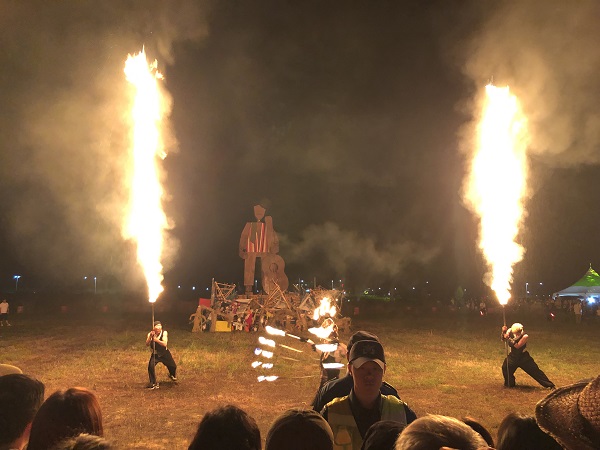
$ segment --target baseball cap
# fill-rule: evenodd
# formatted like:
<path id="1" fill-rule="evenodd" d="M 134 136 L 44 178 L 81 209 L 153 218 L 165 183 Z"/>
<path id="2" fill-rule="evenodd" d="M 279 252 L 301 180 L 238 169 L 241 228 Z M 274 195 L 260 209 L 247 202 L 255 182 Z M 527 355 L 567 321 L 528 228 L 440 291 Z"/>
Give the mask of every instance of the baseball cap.
<path id="1" fill-rule="evenodd" d="M 384 371 L 385 367 L 385 359 L 384 350 L 381 344 L 378 341 L 366 340 L 355 342 L 350 351 L 348 362 L 355 368 L 359 368 L 368 361 L 375 361 Z"/>
<path id="2" fill-rule="evenodd" d="M 355 332 L 349 339 L 347 345 L 347 349 L 349 353 L 353 345 L 357 342 L 364 340 L 375 341 L 379 342 L 379 338 L 374 334 L 367 331 L 360 330 Z"/>

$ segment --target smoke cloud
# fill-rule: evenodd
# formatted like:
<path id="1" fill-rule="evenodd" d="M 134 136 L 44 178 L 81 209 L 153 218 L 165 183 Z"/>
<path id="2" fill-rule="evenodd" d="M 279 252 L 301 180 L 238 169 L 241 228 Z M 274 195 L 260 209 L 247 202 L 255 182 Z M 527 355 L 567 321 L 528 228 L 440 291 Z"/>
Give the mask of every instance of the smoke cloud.
<path id="1" fill-rule="evenodd" d="M 496 7 L 484 20 L 465 52 L 467 60 L 463 68 L 464 72 L 480 90 L 493 77 L 494 85 L 507 85 L 517 95 L 528 118 L 528 125 L 532 140 L 529 149 L 530 154 L 542 158 L 551 166 L 566 167 L 582 164 L 596 164 L 600 162 L 600 105 L 597 101 L 600 89 L 596 76 L 600 70 L 600 30 L 598 23 L 600 16 L 600 4 L 593 0 L 585 0 L 574 2 L 532 0 L 515 2 L 495 2 Z"/>
<path id="2" fill-rule="evenodd" d="M 129 143 L 127 124 L 128 87 L 123 72 L 126 55 L 139 52 L 144 45 L 150 59 L 156 58 L 163 73 L 166 64 L 174 62 L 170 51 L 175 40 L 199 40 L 206 34 L 202 8 L 195 1 L 67 1 L 51 2 L 39 1 L 5 1 L 0 6 L 1 85 L 11 87 L 0 92 L 0 101 L 4 110 L 0 118 L 0 133 L 3 137 L 0 165 L 0 188 L 10 194 L 2 197 L 3 229 L 18 253 L 22 265 L 46 274 L 53 279 L 61 279 L 66 271 L 92 271 L 113 274 L 137 270 L 134 247 L 120 238 L 124 206 L 127 200 L 126 171 Z M 177 149 L 172 139 L 170 151 Z"/>
<path id="3" fill-rule="evenodd" d="M 382 279 L 393 280 L 404 274 L 406 269 L 414 264 L 425 265 L 431 262 L 439 253 L 439 249 L 430 247 L 408 240 L 399 240 L 384 248 L 372 238 L 365 235 L 360 235 L 354 231 L 341 229 L 339 225 L 330 222 L 319 225 L 312 225 L 303 230 L 300 240 L 294 243 L 286 242 L 286 260 L 291 263 L 299 261 L 314 261 L 315 267 L 323 266 L 332 268 L 336 275 L 343 276 L 350 279 L 353 284 L 368 283 Z"/>

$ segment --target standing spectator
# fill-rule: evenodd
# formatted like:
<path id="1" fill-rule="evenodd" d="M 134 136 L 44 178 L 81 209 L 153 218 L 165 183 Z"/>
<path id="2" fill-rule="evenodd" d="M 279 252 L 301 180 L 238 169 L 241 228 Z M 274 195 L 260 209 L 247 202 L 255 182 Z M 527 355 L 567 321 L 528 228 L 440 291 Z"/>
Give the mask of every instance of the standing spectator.
<path id="1" fill-rule="evenodd" d="M 12 325 L 8 322 L 9 304 L 6 299 L 2 299 L 4 300 L 0 303 L 0 326 L 4 326 L 5 322 L 7 326 L 11 326 Z"/>
<path id="2" fill-rule="evenodd" d="M 25 448 L 29 440 L 32 422 L 36 413 L 42 404 L 44 397 L 45 388 L 43 383 L 36 379 L 23 374 L 14 373 L 0 376 L 0 449 L 6 449 L 21 450 Z"/>
<path id="3" fill-rule="evenodd" d="M 170 379 L 176 382 L 177 380 L 176 374 L 177 366 L 167 346 L 168 344 L 168 332 L 162 328 L 162 323 L 159 321 L 155 321 L 153 330 L 147 334 L 146 345 L 150 347 L 152 352 L 148 364 L 149 385 L 146 387 L 151 390 L 160 388 L 157 382 L 155 368 L 159 362 L 166 366 L 168 370 Z"/>
<path id="4" fill-rule="evenodd" d="M 524 415 L 517 413 L 509 413 L 502 421 L 498 429 L 496 450 L 562 450 L 562 447 L 549 435 L 540 429 L 536 421 L 535 417 Z"/>
<path id="5" fill-rule="evenodd" d="M 543 371 L 539 367 L 526 349 L 526 345 L 528 340 L 528 335 L 524 333 L 522 324 L 518 323 L 514 323 L 509 330 L 506 326 L 503 326 L 501 336 L 503 341 L 507 341 L 511 349 L 510 353 L 503 363 L 502 368 L 504 379 L 504 385 L 507 387 L 515 387 L 515 379 L 514 374 L 517 368 L 521 368 L 524 371 L 540 384 L 544 387 L 554 389 L 555 385 L 551 382 Z"/>
<path id="6" fill-rule="evenodd" d="M 261 450 L 262 445 L 260 431 L 255 420 L 244 411 L 236 406 L 232 405 L 226 405 L 215 409 L 206 413 L 200 422 L 195 436 L 189 446 L 187 450 Z"/>
<path id="7" fill-rule="evenodd" d="M 32 423 L 29 444 L 26 450 L 45 450 L 57 444 L 64 439 L 77 436 L 83 432 L 103 437 L 103 428 L 102 415 L 99 403 L 96 397 L 90 390 L 78 387 L 56 391 L 42 404 Z"/>
<path id="8" fill-rule="evenodd" d="M 318 391 L 313 400 L 312 404 L 314 411 L 321 411 L 325 405 L 334 399 L 339 397 L 348 396 L 353 386 L 353 379 L 349 370 L 346 375 L 339 379 L 330 381 L 324 384 Z M 347 345 L 347 359 L 351 350 L 355 343 L 364 340 L 374 341 L 379 342 L 379 338 L 375 335 L 366 331 L 357 331 L 349 339 Z M 392 395 L 400 399 L 398 392 L 394 387 L 384 381 L 381 386 L 381 394 L 388 395 Z M 406 408 L 407 424 L 416 419 L 416 415 L 406 404 Z"/>
<path id="9" fill-rule="evenodd" d="M 582 303 L 580 300 L 576 300 L 575 304 L 573 306 L 573 310 L 575 315 L 576 323 L 580 325 L 582 318 Z"/>
<path id="10" fill-rule="evenodd" d="M 269 430 L 266 439 L 266 443 L 265 450 L 333 450 L 334 446 L 333 435 L 332 431 L 328 423 L 320 414 L 313 410 L 299 410 L 293 409 L 285 412 L 276 419 Z"/>
<path id="11" fill-rule="evenodd" d="M 380 390 L 386 368 L 385 357 L 383 348 L 379 342 L 363 340 L 355 343 L 351 348 L 348 367 L 353 379 L 353 386 L 349 395 L 335 399 L 326 405 L 321 412 L 323 416 L 328 422 L 333 432 L 335 445 L 345 449 L 360 450 L 367 431 L 371 425 L 380 420 L 393 420 L 406 426 L 407 422 L 406 404 L 394 396 L 381 394 Z"/>
<path id="12" fill-rule="evenodd" d="M 485 301 L 486 300 L 482 298 L 479 305 L 480 312 L 480 316 L 481 314 L 483 316 L 487 314 L 487 306 Z"/>

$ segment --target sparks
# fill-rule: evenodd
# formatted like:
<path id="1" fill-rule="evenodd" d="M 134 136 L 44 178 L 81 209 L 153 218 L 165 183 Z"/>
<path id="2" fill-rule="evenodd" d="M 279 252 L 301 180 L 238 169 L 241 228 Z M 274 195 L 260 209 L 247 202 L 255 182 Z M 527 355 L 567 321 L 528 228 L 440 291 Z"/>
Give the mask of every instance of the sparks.
<path id="1" fill-rule="evenodd" d="M 158 159 L 166 156 L 161 138 L 160 125 L 164 110 L 164 102 L 159 89 L 158 80 L 162 79 L 162 75 L 157 71 L 157 62 L 148 65 L 144 49 L 139 54 L 128 56 L 124 69 L 127 80 L 134 86 L 134 98 L 131 112 L 133 125 L 132 134 L 133 169 L 131 179 L 131 188 L 129 212 L 124 229 L 124 237 L 134 239 L 137 244 L 137 259 L 142 268 L 148 288 L 149 301 L 153 304 L 163 290 L 162 283 L 163 279 L 161 258 L 163 247 L 163 231 L 168 228 L 167 219 L 162 207 L 163 189 L 160 182 Z"/>
<path id="2" fill-rule="evenodd" d="M 257 376 L 258 382 L 266 381 L 268 382 L 272 382 L 278 379 L 280 377 L 276 376 Z"/>
<path id="3" fill-rule="evenodd" d="M 316 344 L 315 347 L 318 350 L 322 352 L 329 352 L 331 353 L 336 351 L 338 347 L 338 344 L 332 344 L 326 343 L 324 344 Z"/>
<path id="4" fill-rule="evenodd" d="M 495 293 L 500 303 L 505 306 L 509 299 L 514 265 L 522 259 L 525 250 L 515 241 L 524 215 L 523 201 L 526 194 L 527 169 L 526 156 L 527 139 L 526 120 L 520 108 L 517 98 L 509 92 L 508 87 L 500 88 L 489 84 L 486 88 L 486 96 L 478 129 L 478 149 L 472 161 L 469 177 L 465 186 L 466 202 L 480 217 L 480 240 L 479 245 L 490 268 L 485 280 Z"/>
<path id="5" fill-rule="evenodd" d="M 345 365 L 341 363 L 323 363 L 322 366 L 325 369 L 340 369 L 344 367 L 345 367 Z"/>
<path id="6" fill-rule="evenodd" d="M 269 347 L 275 347 L 276 345 L 274 340 L 263 338 L 265 337 L 260 336 L 258 339 L 259 343 L 263 345 L 265 345 Z"/>
<path id="7" fill-rule="evenodd" d="M 281 336 L 285 336 L 286 334 L 286 332 L 282 330 L 275 328 L 271 326 L 267 325 L 265 328 L 265 331 L 269 334 Z"/>

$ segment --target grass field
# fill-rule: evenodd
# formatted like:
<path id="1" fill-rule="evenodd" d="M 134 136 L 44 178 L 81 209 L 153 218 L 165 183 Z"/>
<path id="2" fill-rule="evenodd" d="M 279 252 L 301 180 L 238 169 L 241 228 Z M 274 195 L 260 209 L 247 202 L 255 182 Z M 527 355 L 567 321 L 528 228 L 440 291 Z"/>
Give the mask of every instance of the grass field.
<path id="1" fill-rule="evenodd" d="M 148 351 L 144 343 L 151 319 L 148 315 L 88 314 L 82 317 L 66 313 L 54 315 L 12 314 L 13 326 L 0 328 L 0 362 L 17 365 L 46 384 L 46 396 L 58 389 L 81 386 L 92 389 L 99 398 L 104 414 L 105 436 L 122 449 L 185 449 L 193 436 L 197 425 L 205 412 L 219 405 L 231 403 L 241 406 L 257 420 L 264 438 L 272 420 L 287 408 L 308 407 L 318 384 L 318 356 L 306 345 L 290 339 L 279 341 L 304 351 L 277 350 L 274 372 L 282 378 L 274 382 L 257 383 L 257 372 L 250 366 L 259 334 L 241 333 L 193 333 L 185 315 L 164 315 L 159 316 L 169 333 L 169 346 L 178 364 L 179 384 L 167 381 L 167 371 L 161 364 L 157 368 L 160 390 L 146 391 Z M 377 316 L 354 318 L 353 329 L 365 329 L 378 334 L 385 347 L 388 367 L 385 379 L 397 388 L 403 398 L 418 414 L 437 413 L 459 417 L 469 415 L 481 421 L 494 435 L 501 420 L 510 411 L 532 413 L 536 403 L 548 393 L 519 369 L 516 373 L 518 388 L 505 390 L 500 367 L 506 350 L 498 338 L 503 315 L 497 311 L 483 318 L 474 313 L 439 312 L 426 315 L 399 311 Z M 600 320 L 590 320 L 578 326 L 568 317 L 559 315 L 555 321 L 547 321 L 541 312 L 522 314 L 507 312 L 507 322 L 522 321 L 530 338 L 529 351 L 556 386 L 599 375 L 600 371 Z"/>

